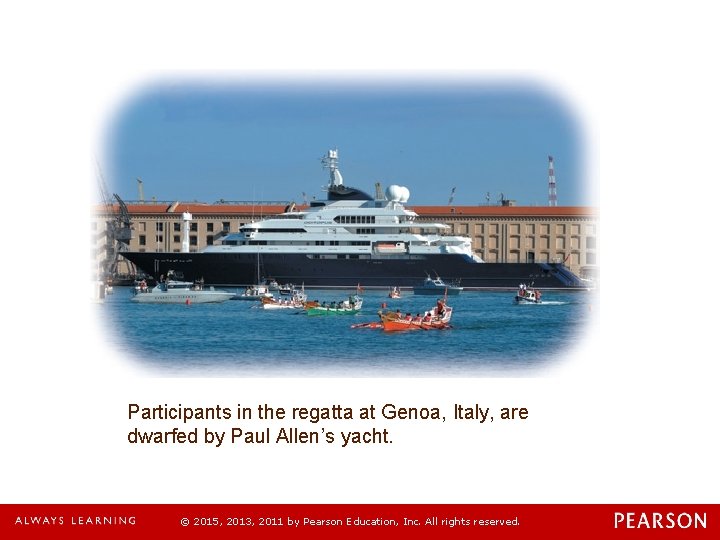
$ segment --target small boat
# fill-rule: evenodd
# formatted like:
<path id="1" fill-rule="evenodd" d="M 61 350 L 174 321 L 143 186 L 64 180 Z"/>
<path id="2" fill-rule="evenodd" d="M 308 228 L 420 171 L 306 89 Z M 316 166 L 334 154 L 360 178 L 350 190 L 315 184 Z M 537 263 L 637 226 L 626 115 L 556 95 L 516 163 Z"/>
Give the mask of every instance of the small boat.
<path id="1" fill-rule="evenodd" d="M 287 309 L 300 310 L 305 309 L 307 299 L 307 295 L 302 291 L 298 290 L 294 290 L 291 298 L 277 298 L 273 297 L 267 298 L 262 298 L 261 303 L 262 301 L 261 307 L 268 310 Z"/>
<path id="2" fill-rule="evenodd" d="M 294 285 L 292 284 L 284 284 L 286 285 L 281 285 L 278 290 L 278 291 L 280 295 L 289 296 L 293 295 L 296 290 Z"/>
<path id="3" fill-rule="evenodd" d="M 422 315 L 418 313 L 414 316 L 410 313 L 403 315 L 399 308 L 394 312 L 381 310 L 377 312 L 381 320 L 354 324 L 350 328 L 360 328 L 381 329 L 391 332 L 396 331 L 419 330 L 427 330 L 451 328 L 450 321 L 452 316 L 453 308 L 447 305 L 446 299 L 440 299 L 432 309 L 427 311 Z"/>
<path id="4" fill-rule="evenodd" d="M 261 300 L 264 298 L 272 298 L 272 294 L 269 290 L 267 286 L 261 285 L 254 285 L 246 288 L 243 292 L 235 294 L 231 300 L 243 300 L 254 301 Z"/>
<path id="5" fill-rule="evenodd" d="M 267 287 L 271 292 L 275 292 L 279 290 L 280 289 L 280 285 L 276 280 L 272 279 L 268 280 L 265 281 L 265 284 Z"/>
<path id="6" fill-rule="evenodd" d="M 276 281 L 271 279 L 270 282 L 261 278 L 261 266 L 260 253 L 257 254 L 256 284 L 246 288 L 243 292 L 237 294 L 231 299 L 236 300 L 256 301 L 265 298 L 269 298 L 273 296 L 271 290 L 274 285 L 279 287 Z"/>
<path id="7" fill-rule="evenodd" d="M 387 242 L 380 242 L 375 245 L 375 250 L 380 253 L 407 253 L 407 246 L 405 242 L 393 242 L 395 243 Z"/>
<path id="8" fill-rule="evenodd" d="M 447 295 L 459 295 L 463 288 L 456 284 L 447 284 L 438 276 L 432 278 L 428 275 L 422 284 L 413 288 L 414 295 L 436 295 L 440 296 Z"/>
<path id="9" fill-rule="evenodd" d="M 270 310 L 290 309 L 293 310 L 301 310 L 305 308 L 304 302 L 297 302 L 291 299 L 283 299 L 267 298 L 263 298 L 261 306 L 263 309 Z"/>
<path id="10" fill-rule="evenodd" d="M 397 310 L 396 312 L 380 313 L 383 330 L 388 331 L 423 330 L 444 329 L 449 328 L 452 315 L 453 308 L 447 305 L 445 299 L 440 299 L 432 309 L 427 311 L 422 315 L 418 314 L 413 316 L 409 313 L 404 316 Z"/>
<path id="11" fill-rule="evenodd" d="M 401 295 L 399 287 L 395 286 L 390 291 L 388 295 L 388 297 L 392 299 L 396 299 L 401 298 Z"/>
<path id="12" fill-rule="evenodd" d="M 310 306 L 306 304 L 306 311 L 309 316 L 326 315 L 353 315 L 359 312 L 362 308 L 363 298 L 356 294 L 350 296 L 348 299 L 337 302 L 323 302 L 318 306 Z"/>
<path id="13" fill-rule="evenodd" d="M 169 272 L 167 280 L 161 280 L 154 288 L 149 288 L 141 282 L 130 301 L 139 303 L 172 304 L 213 303 L 223 302 L 232 298 L 234 293 L 218 290 L 213 287 L 205 288 L 202 280 L 194 283 L 172 279 Z"/>
<path id="14" fill-rule="evenodd" d="M 520 284 L 517 292 L 515 296 L 515 303 L 520 304 L 538 304 L 542 303 L 541 300 L 542 293 L 538 290 L 532 287 L 532 283 L 529 287 L 524 284 Z"/>
<path id="15" fill-rule="evenodd" d="M 281 295 L 286 295 L 291 296 L 296 289 L 295 285 L 291 283 L 285 284 L 280 284 L 276 279 L 269 279 L 271 280 L 266 280 L 264 284 L 268 290 L 272 293 L 278 292 Z"/>

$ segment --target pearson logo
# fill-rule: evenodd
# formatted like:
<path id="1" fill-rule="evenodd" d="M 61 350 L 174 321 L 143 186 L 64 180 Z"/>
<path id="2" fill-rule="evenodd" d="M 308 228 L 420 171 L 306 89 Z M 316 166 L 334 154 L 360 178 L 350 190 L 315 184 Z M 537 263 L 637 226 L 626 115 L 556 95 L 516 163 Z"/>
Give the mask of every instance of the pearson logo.
<path id="1" fill-rule="evenodd" d="M 614 528 L 635 529 L 707 529 L 707 518 L 706 513 L 692 513 L 683 512 L 679 513 L 671 512 L 662 513 L 658 512 L 614 512 Z"/>

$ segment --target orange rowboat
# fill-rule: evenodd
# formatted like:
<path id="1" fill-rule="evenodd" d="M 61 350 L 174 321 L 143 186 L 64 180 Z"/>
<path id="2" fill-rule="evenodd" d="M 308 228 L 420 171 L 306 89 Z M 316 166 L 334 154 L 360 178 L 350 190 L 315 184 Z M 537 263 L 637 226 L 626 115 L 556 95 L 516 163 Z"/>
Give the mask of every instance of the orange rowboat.
<path id="1" fill-rule="evenodd" d="M 394 312 L 390 311 L 379 311 L 380 321 L 361 323 L 352 325 L 351 328 L 366 328 L 377 329 L 381 328 L 385 331 L 390 332 L 445 329 L 451 327 L 449 323 L 452 316 L 453 308 L 446 305 L 445 300 L 438 300 L 437 305 L 430 310 L 425 312 L 423 316 L 418 315 L 413 317 L 408 313 L 405 317 L 398 311 Z"/>
<path id="2" fill-rule="evenodd" d="M 403 331 L 424 330 L 445 329 L 450 327 L 449 321 L 452 315 L 452 308 L 446 306 L 444 312 L 441 316 L 433 315 L 428 316 L 431 312 L 426 313 L 424 317 L 420 318 L 416 317 L 410 319 L 404 318 L 397 318 L 397 316 L 382 316 L 382 326 L 384 331 L 391 332 Z"/>

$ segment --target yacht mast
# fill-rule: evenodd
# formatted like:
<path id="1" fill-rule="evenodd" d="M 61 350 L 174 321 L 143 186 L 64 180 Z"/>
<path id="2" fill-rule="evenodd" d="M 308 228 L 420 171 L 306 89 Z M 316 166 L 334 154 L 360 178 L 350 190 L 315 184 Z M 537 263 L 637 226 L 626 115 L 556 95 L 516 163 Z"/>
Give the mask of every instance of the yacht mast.
<path id="1" fill-rule="evenodd" d="M 338 167 L 338 149 L 331 149 L 321 160 L 324 168 L 329 169 L 330 173 L 330 181 L 329 186 L 343 186 L 343 179 Z"/>

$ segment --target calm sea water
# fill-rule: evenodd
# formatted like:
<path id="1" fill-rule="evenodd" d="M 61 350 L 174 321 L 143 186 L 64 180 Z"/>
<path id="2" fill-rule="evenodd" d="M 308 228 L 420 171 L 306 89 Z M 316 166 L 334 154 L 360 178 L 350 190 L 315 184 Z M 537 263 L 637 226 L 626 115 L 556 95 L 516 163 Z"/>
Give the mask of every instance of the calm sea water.
<path id="1" fill-rule="evenodd" d="M 405 290 L 401 299 L 388 299 L 386 290 L 365 291 L 363 309 L 358 315 L 312 317 L 289 310 L 263 310 L 257 302 L 229 301 L 219 304 L 167 305 L 141 305 L 130 301 L 131 288 L 116 287 L 114 293 L 96 307 L 106 332 L 105 338 L 131 362 L 137 362 L 164 376 L 299 376 L 303 377 L 338 376 L 386 377 L 463 376 L 527 376 L 558 360 L 562 353 L 582 339 L 592 312 L 593 293 L 545 291 L 542 305 L 514 305 L 512 292 L 482 292 L 464 291 L 447 302 L 454 308 L 452 328 L 446 330 L 391 333 L 366 328 L 352 329 L 351 324 L 378 320 L 377 312 L 383 302 L 390 308 L 415 314 L 431 308 L 437 299 L 432 296 L 416 296 Z M 342 299 L 353 291 L 310 290 L 309 298 L 329 301 Z"/>

